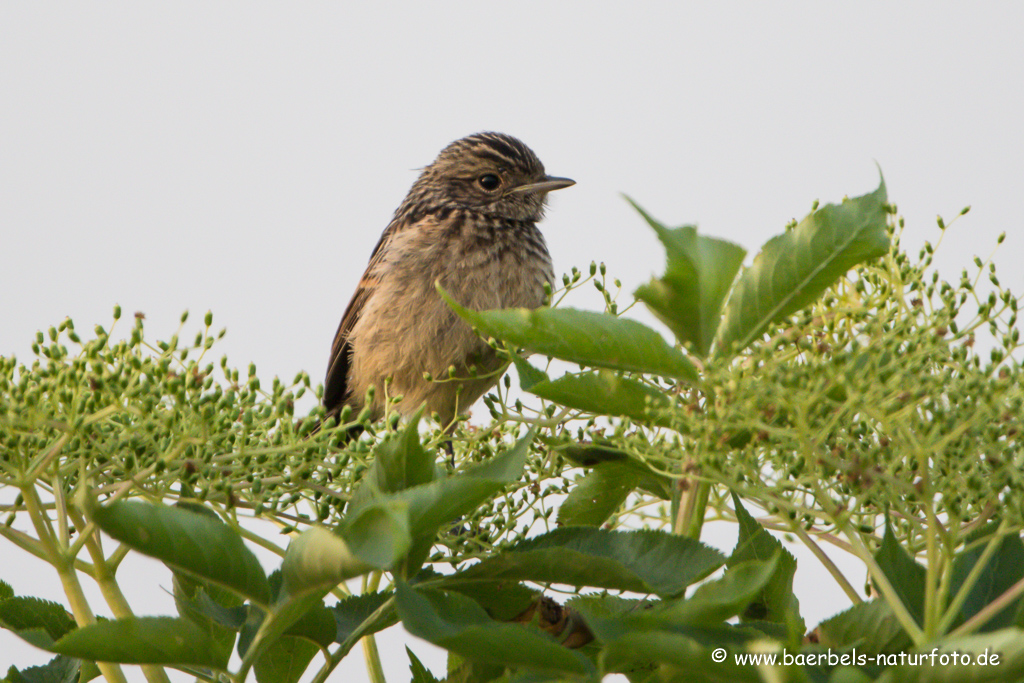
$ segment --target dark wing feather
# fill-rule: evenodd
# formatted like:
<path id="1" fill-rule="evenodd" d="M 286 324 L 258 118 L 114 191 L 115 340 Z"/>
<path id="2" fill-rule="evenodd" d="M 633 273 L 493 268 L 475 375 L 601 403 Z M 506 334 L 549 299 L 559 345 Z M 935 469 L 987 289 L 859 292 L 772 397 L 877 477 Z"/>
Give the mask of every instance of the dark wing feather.
<path id="1" fill-rule="evenodd" d="M 363 287 L 359 287 L 351 300 L 341 321 L 332 345 L 330 360 L 325 382 L 323 403 L 329 414 L 336 414 L 344 404 L 349 395 L 348 380 L 348 372 L 350 363 L 351 349 L 348 337 L 357 320 L 370 291 Z"/>
<path id="2" fill-rule="evenodd" d="M 349 397 L 348 375 L 352 351 L 349 336 L 357 321 L 366 302 L 375 289 L 377 281 L 374 271 L 383 259 L 387 241 L 397 231 L 396 223 L 392 222 L 383 233 L 374 250 L 367 268 L 356 290 L 345 311 L 333 341 L 324 388 L 323 403 L 329 415 L 338 413 Z"/>

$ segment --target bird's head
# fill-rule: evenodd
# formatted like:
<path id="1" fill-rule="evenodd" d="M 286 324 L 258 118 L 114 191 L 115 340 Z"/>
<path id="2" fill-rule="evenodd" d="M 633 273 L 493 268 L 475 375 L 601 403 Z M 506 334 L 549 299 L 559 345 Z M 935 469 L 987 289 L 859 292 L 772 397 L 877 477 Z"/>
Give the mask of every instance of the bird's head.
<path id="1" fill-rule="evenodd" d="M 453 142 L 442 150 L 435 161 L 425 169 L 409 195 L 422 193 L 421 198 L 436 206 L 460 206 L 495 217 L 515 220 L 538 221 L 542 219 L 547 193 L 573 185 L 575 181 L 565 178 L 547 176 L 543 165 L 531 149 L 516 138 L 500 133 L 486 132 L 472 135 Z"/>

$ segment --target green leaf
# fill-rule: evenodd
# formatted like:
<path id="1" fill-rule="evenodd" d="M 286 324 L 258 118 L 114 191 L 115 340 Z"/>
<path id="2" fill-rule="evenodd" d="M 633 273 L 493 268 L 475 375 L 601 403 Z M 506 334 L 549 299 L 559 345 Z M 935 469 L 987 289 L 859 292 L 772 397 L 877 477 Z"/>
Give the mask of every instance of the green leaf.
<path id="1" fill-rule="evenodd" d="M 690 343 L 699 355 L 707 356 L 720 322 L 722 305 L 731 288 L 746 253 L 745 249 L 728 241 L 698 235 L 696 227 L 688 226 L 670 229 L 654 219 L 630 198 L 626 198 L 656 232 L 667 252 L 667 262 L 665 274 L 638 288 L 633 295 L 644 302 L 653 313 L 672 330 L 681 342 Z"/>
<path id="2" fill-rule="evenodd" d="M 283 635 L 267 646 L 256 659 L 253 669 L 258 683 L 296 683 L 306 671 L 307 667 L 319 650 L 318 646 L 307 640 L 287 635 Z"/>
<path id="3" fill-rule="evenodd" d="M 577 595 L 566 601 L 565 606 L 581 613 L 589 620 L 604 619 L 622 617 L 630 617 L 645 613 L 663 602 L 653 599 L 644 599 L 624 598 L 604 592 Z"/>
<path id="4" fill-rule="evenodd" d="M 560 526 L 598 526 L 605 522 L 622 504 L 638 485 L 641 477 L 639 473 L 620 463 L 611 463 L 595 469 L 576 482 L 558 510 L 558 522 Z"/>
<path id="5" fill-rule="evenodd" d="M 396 603 L 399 615 L 405 627 L 411 634 L 452 651 L 467 659 L 513 667 L 525 667 L 533 670 L 569 674 L 594 676 L 596 671 L 592 663 L 579 653 L 561 646 L 553 638 L 535 629 L 520 625 L 493 621 L 475 601 L 456 593 L 415 589 L 400 581 L 396 588 Z"/>
<path id="6" fill-rule="evenodd" d="M 1024 544 L 1018 535 L 1006 535 L 998 543 L 997 548 L 968 594 L 961 609 L 961 618 L 965 620 L 969 619 L 1024 578 Z M 966 579 L 979 560 L 984 548 L 984 543 L 958 554 L 953 562 L 951 588 L 951 595 L 956 595 Z M 1024 599 L 1017 598 L 980 628 L 981 632 L 995 631 L 1013 625 Z"/>
<path id="7" fill-rule="evenodd" d="M 659 615 L 679 623 L 688 625 L 709 626 L 717 625 L 732 617 L 740 614 L 753 601 L 760 596 L 768 583 L 775 575 L 782 554 L 779 552 L 768 561 L 749 560 L 731 566 L 720 579 L 701 584 L 688 599 L 679 601 L 667 608 Z"/>
<path id="8" fill-rule="evenodd" d="M 64 655 L 88 660 L 135 664 L 151 664 L 205 667 L 222 671 L 226 669 L 231 650 L 210 636 L 209 632 L 190 620 L 170 617 L 132 617 L 92 624 L 70 632 L 54 644 L 51 651 Z"/>
<path id="9" fill-rule="evenodd" d="M 541 596 L 541 592 L 530 588 L 521 583 L 504 581 L 482 581 L 450 584 L 444 584 L 446 590 L 454 591 L 472 599 L 483 608 L 494 619 L 500 621 L 510 621 L 522 613 Z"/>
<path id="10" fill-rule="evenodd" d="M 270 652 L 271 659 L 265 661 L 270 670 L 290 670 L 291 662 L 296 662 L 311 649 L 293 642 L 300 641 L 315 646 L 320 644 L 309 638 L 290 635 L 294 632 L 308 631 L 313 626 L 324 631 L 316 633 L 316 637 L 321 640 L 327 635 L 325 625 L 318 614 L 311 624 L 309 618 L 311 612 L 324 611 L 322 597 L 327 591 L 309 591 L 296 596 L 283 595 L 272 611 L 266 613 L 255 607 L 250 611 L 248 620 L 241 630 L 238 640 L 238 654 L 255 663 Z M 283 640 L 292 643 L 278 647 Z M 280 659 L 273 658 L 280 655 Z"/>
<path id="11" fill-rule="evenodd" d="M 196 622 L 210 630 L 211 636 L 221 642 L 223 646 L 230 649 L 236 641 L 238 633 L 242 628 L 251 609 L 259 609 L 254 605 L 246 605 L 244 598 L 231 591 L 211 582 L 197 579 L 184 572 L 172 571 L 172 590 L 178 615 Z M 193 502 L 179 501 L 175 506 L 191 509 L 200 514 L 205 514 L 216 520 L 220 520 L 211 510 Z"/>
<path id="12" fill-rule="evenodd" d="M 532 431 L 511 448 L 495 457 L 454 476 L 390 493 L 375 492 L 372 482 L 368 488 L 370 492 L 347 516 L 336 534 L 318 528 L 306 531 L 290 543 L 282 566 L 287 594 L 293 596 L 328 591 L 340 582 L 374 569 L 391 568 L 407 561 L 410 548 L 429 546 L 441 525 L 471 512 L 496 492 L 521 476 L 534 435 Z M 423 557 L 415 566 L 404 566 L 402 574 L 414 573 Z"/>
<path id="13" fill-rule="evenodd" d="M 666 343 L 657 332 L 639 322 L 606 314 L 567 308 L 515 309 L 475 311 L 461 307 L 439 286 L 438 291 L 452 309 L 481 333 L 505 341 L 533 352 L 583 365 L 655 374 L 681 380 L 696 381 L 698 376 L 694 365 L 683 353 Z"/>
<path id="14" fill-rule="evenodd" d="M 823 292 L 855 265 L 886 254 L 889 248 L 889 240 L 886 234 L 886 188 L 883 180 L 875 192 L 835 205 L 827 205 L 804 218 L 794 229 L 769 240 L 738 280 L 729 299 L 716 339 L 716 356 L 727 356 L 740 351 L 761 335 L 769 325 L 785 318 L 816 300 Z"/>
<path id="15" fill-rule="evenodd" d="M 449 651 L 446 669 L 448 676 L 444 679 L 445 683 L 492 683 L 513 683 L 511 677 L 507 677 L 505 667 L 484 661 L 466 660 L 454 652 Z"/>
<path id="16" fill-rule="evenodd" d="M 411 576 L 421 566 L 441 526 L 470 513 L 507 485 L 521 477 L 535 432 L 531 431 L 511 448 L 481 464 L 471 467 L 459 474 L 402 490 L 392 494 L 376 494 L 379 505 L 403 510 L 408 525 L 407 530 L 409 540 L 402 557 L 377 565 L 385 559 L 384 555 L 374 560 L 365 555 L 371 551 L 382 551 L 380 538 L 372 533 L 362 539 L 363 543 L 355 548 L 357 556 L 376 566 L 394 567 L 399 576 Z M 345 532 L 347 541 L 353 540 L 350 532 Z"/>
<path id="17" fill-rule="evenodd" d="M 822 646 L 838 650 L 842 648 L 854 647 L 868 655 L 896 653 L 909 649 L 913 642 L 903 629 L 888 603 L 881 599 L 876 599 L 858 604 L 824 621 L 817 627 L 818 641 Z"/>
<path id="18" fill-rule="evenodd" d="M 352 596 L 340 601 L 330 610 L 334 616 L 336 628 L 335 637 L 335 642 L 342 643 L 346 640 L 369 619 L 375 615 L 394 595 L 389 592 L 377 592 Z M 397 622 L 397 616 L 393 608 L 377 615 L 371 625 L 363 631 L 363 635 L 369 635 L 387 628 Z"/>
<path id="19" fill-rule="evenodd" d="M 407 646 L 406 651 L 410 661 L 410 668 L 412 676 L 411 683 L 440 683 L 421 662 Z"/>
<path id="20" fill-rule="evenodd" d="M 528 389 L 531 393 L 564 406 L 602 415 L 626 416 L 638 421 L 658 423 L 660 419 L 651 412 L 671 404 L 666 392 L 606 370 L 576 375 L 567 374 L 556 380 L 539 382 Z"/>
<path id="21" fill-rule="evenodd" d="M 337 632 L 337 625 L 333 611 L 320 604 L 305 613 L 285 631 L 283 635 L 302 639 L 324 648 L 326 648 L 334 642 Z"/>
<path id="22" fill-rule="evenodd" d="M 701 584 L 690 598 L 662 602 L 630 601 L 605 596 L 580 598 L 571 603 L 584 617 L 596 636 L 606 642 L 610 642 L 630 632 L 639 631 L 664 630 L 693 634 L 698 632 L 700 627 L 726 627 L 726 620 L 741 613 L 751 601 L 755 599 L 776 571 L 779 554 L 766 562 L 751 560 L 740 564 L 726 571 L 720 579 Z M 757 633 L 752 629 L 738 630 L 730 626 L 727 631 L 714 630 L 717 639 L 725 633 L 727 642 L 744 642 Z"/>
<path id="23" fill-rule="evenodd" d="M 78 683 L 82 672 L 82 661 L 77 659 L 58 655 L 50 660 L 46 665 L 29 667 L 19 671 L 12 666 L 3 680 L 12 683 Z M 88 679 L 82 677 L 83 681 Z"/>
<path id="24" fill-rule="evenodd" d="M 518 543 L 501 553 L 445 578 L 444 585 L 453 586 L 463 582 L 486 581 L 527 581 L 597 587 L 672 596 L 681 594 L 689 585 L 707 576 L 724 563 L 724 558 L 718 551 L 689 538 L 672 535 L 661 531 L 611 531 L 589 527 L 565 527 Z"/>
<path id="25" fill-rule="evenodd" d="M 773 577 L 761 591 L 760 599 L 752 602 L 743 616 L 744 620 L 766 621 L 776 623 L 786 623 L 791 616 L 799 619 L 799 606 L 792 589 L 794 576 L 796 571 L 796 559 L 769 533 L 744 509 L 738 496 L 733 494 L 734 506 L 739 526 L 739 532 L 737 545 L 728 561 L 727 566 L 732 567 L 749 560 L 768 560 L 778 554 L 779 560 Z M 801 620 L 798 627 L 802 634 L 804 627 Z"/>
<path id="26" fill-rule="evenodd" d="M 520 382 L 520 388 L 524 391 L 529 391 L 536 384 L 543 381 L 548 381 L 549 379 L 546 373 L 536 368 L 526 360 L 515 354 L 512 358 L 513 364 L 516 368 Z"/>
<path id="27" fill-rule="evenodd" d="M 892 586 L 901 601 L 918 625 L 923 625 L 925 597 L 926 569 L 915 561 L 897 540 L 887 518 L 885 532 L 882 543 L 874 556 L 875 561 Z"/>
<path id="28" fill-rule="evenodd" d="M 28 642 L 42 649 L 50 649 L 53 643 L 69 632 L 75 629 L 76 625 L 72 617 L 63 606 L 57 603 L 33 597 L 11 597 L 0 601 L 0 627 L 6 628 Z"/>
<path id="29" fill-rule="evenodd" d="M 387 497 L 380 503 L 364 507 L 355 515 L 347 516 L 340 526 L 338 532 L 353 555 L 366 565 L 375 569 L 382 569 L 390 567 L 408 552 L 413 543 L 413 532 L 409 507 L 403 500 Z M 354 574 L 345 576 L 343 581 L 365 572 L 353 566 Z"/>
<path id="30" fill-rule="evenodd" d="M 744 565 L 734 583 L 726 582 L 712 589 L 696 604 L 688 605 L 691 600 L 650 601 L 627 600 L 607 595 L 591 595 L 572 599 L 566 604 L 581 616 L 598 643 L 602 645 L 602 657 L 608 670 L 629 674 L 649 671 L 660 663 L 672 667 L 684 665 L 702 652 L 705 662 L 685 672 L 674 672 L 667 680 L 706 681 L 757 680 L 761 679 L 734 678 L 735 670 L 728 667 L 714 668 L 711 648 L 726 648 L 729 653 L 725 665 L 733 664 L 732 653 L 749 651 L 748 643 L 766 639 L 762 630 L 727 624 L 716 618 L 742 609 L 744 601 L 756 593 L 756 586 L 769 578 L 773 570 L 772 564 L 753 561 Z M 660 673 L 667 674 L 669 669 L 662 668 Z M 749 665 L 742 668 L 757 669 Z"/>
<path id="31" fill-rule="evenodd" d="M 226 606 L 209 595 L 205 586 L 196 585 L 190 596 L 186 595 L 184 590 L 180 588 L 184 583 L 178 579 L 185 574 L 177 574 L 174 578 L 175 600 L 179 615 L 199 621 L 205 618 L 232 630 L 237 631 L 245 621 L 250 606 L 242 605 Z"/>
<path id="32" fill-rule="evenodd" d="M 1017 628 L 1009 628 L 998 631 L 959 638 L 949 638 L 930 643 L 898 660 L 902 664 L 886 669 L 876 683 L 1018 683 L 1024 679 L 1024 631 Z M 957 660 L 955 664 L 948 658 L 957 652 Z M 941 656 L 946 654 L 946 662 L 942 661 Z"/>
<path id="33" fill-rule="evenodd" d="M 626 451 L 615 447 L 609 442 L 597 442 L 593 443 L 574 443 L 565 448 L 563 455 L 575 465 L 586 467 L 592 467 L 607 463 L 618 463 L 630 459 L 630 454 Z"/>
<path id="34" fill-rule="evenodd" d="M 337 533 L 318 527 L 310 528 L 291 541 L 286 551 L 282 564 L 284 583 L 284 594 L 290 598 L 316 594 L 323 595 L 341 582 L 376 569 L 389 567 L 404 556 L 412 543 L 408 528 L 407 506 L 393 501 L 364 507 L 354 519 L 348 519 Z"/>
<path id="35" fill-rule="evenodd" d="M 173 579 L 175 603 L 180 616 L 196 623 L 209 632 L 211 638 L 217 640 L 223 648 L 230 650 L 237 640 L 238 632 L 242 629 L 251 610 L 260 610 L 254 605 L 237 605 L 233 607 L 227 607 L 213 599 L 207 592 L 205 587 L 194 584 L 195 589 L 189 597 L 181 587 L 185 581 L 192 581 L 184 573 L 176 572 Z M 233 598 L 238 597 L 228 591 L 215 587 L 218 591 Z M 213 586 L 205 582 L 207 586 Z"/>
<path id="36" fill-rule="evenodd" d="M 258 650 L 253 661 L 258 680 L 262 683 L 273 681 L 291 683 L 304 672 L 313 656 L 333 643 L 337 632 L 335 617 L 320 600 L 321 592 L 312 592 L 296 597 L 283 593 L 284 577 L 282 571 L 276 571 L 269 577 L 275 601 L 272 611 L 266 612 L 255 606 L 248 606 L 247 617 L 239 635 L 237 648 L 239 656 L 246 658 L 255 642 Z"/>
<path id="37" fill-rule="evenodd" d="M 430 482 L 434 479 L 434 458 L 422 447 L 418 427 L 422 409 L 410 419 L 402 431 L 388 436 L 376 446 L 373 453 L 374 459 L 369 469 L 362 479 L 349 504 L 349 514 L 356 515 L 366 505 L 372 501 L 376 492 L 385 493 L 393 493 L 418 485 Z"/>
<path id="38" fill-rule="evenodd" d="M 673 482 L 670 478 L 654 470 L 645 462 L 626 451 L 596 442 L 595 444 L 572 444 L 563 451 L 563 455 L 573 463 L 585 467 L 592 467 L 596 469 L 612 466 L 625 468 L 639 476 L 639 487 L 648 492 L 664 500 L 669 500 L 672 494 Z"/>
<path id="39" fill-rule="evenodd" d="M 521 478 L 535 433 L 532 429 L 527 435 L 518 440 L 513 447 L 482 463 L 469 468 L 459 474 L 405 490 L 392 495 L 388 499 L 407 506 L 411 531 L 414 538 L 421 539 L 426 536 L 432 539 L 441 526 L 475 510 L 485 501 L 509 484 Z"/>
<path id="40" fill-rule="evenodd" d="M 34 646 L 50 651 L 55 641 L 77 628 L 72 616 L 61 604 L 32 597 L 14 597 L 13 587 L 0 580 L 0 625 Z M 8 672 L 8 678 L 33 683 L 76 683 L 88 681 L 99 676 L 99 672 L 94 662 L 58 655 L 45 665 L 25 668 L 19 671 L 13 666 Z"/>
<path id="41" fill-rule="evenodd" d="M 93 519 L 104 532 L 143 554 L 157 558 L 173 568 L 228 588 L 265 606 L 269 601 L 270 594 L 266 576 L 256 557 L 245 545 L 237 532 L 222 521 L 184 509 L 167 507 L 132 501 L 118 501 L 93 509 Z"/>
<path id="42" fill-rule="evenodd" d="M 229 648 L 233 644 L 236 634 L 245 620 L 248 607 L 244 606 L 245 598 L 214 583 L 196 578 L 186 572 L 172 571 L 172 590 L 179 616 L 187 617 L 198 622 L 208 619 L 228 629 L 219 636 L 228 642 Z M 195 500 L 178 500 L 173 507 L 187 510 L 207 517 L 215 522 L 219 522 L 220 518 L 214 511 Z"/>
<path id="43" fill-rule="evenodd" d="M 335 533 L 319 527 L 314 527 L 302 533 L 289 544 L 282 563 L 282 596 L 268 615 L 271 623 L 260 627 L 263 642 L 271 643 L 312 610 L 322 609 L 322 598 L 339 583 L 372 570 L 391 566 L 401 560 L 408 551 L 411 543 L 408 527 L 407 505 L 391 500 L 364 507 L 354 519 L 347 518 L 341 529 Z"/>
<path id="44" fill-rule="evenodd" d="M 656 664 L 660 666 L 656 680 L 660 681 L 706 683 L 763 683 L 757 666 L 735 664 L 731 653 L 721 664 L 712 659 L 712 647 L 703 645 L 690 635 L 661 631 L 638 631 L 628 633 L 606 645 L 601 652 L 607 671 L 628 673 L 632 671 L 648 670 Z"/>

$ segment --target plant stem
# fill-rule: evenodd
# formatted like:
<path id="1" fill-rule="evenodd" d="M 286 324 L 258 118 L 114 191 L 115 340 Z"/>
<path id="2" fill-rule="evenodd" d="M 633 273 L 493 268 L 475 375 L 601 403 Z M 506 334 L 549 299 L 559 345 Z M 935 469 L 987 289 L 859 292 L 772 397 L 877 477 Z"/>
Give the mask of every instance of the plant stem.
<path id="1" fill-rule="evenodd" d="M 805 545 L 815 556 L 832 576 L 849 598 L 854 605 L 864 602 L 857 592 L 834 563 L 820 547 L 804 530 L 798 523 L 794 523 L 790 529 Z"/>
<path id="2" fill-rule="evenodd" d="M 58 544 L 49 521 L 44 513 L 35 487 L 30 482 L 20 488 L 27 510 L 41 542 L 47 553 L 47 561 L 56 569 L 76 623 L 80 627 L 95 623 L 96 619 L 86 598 L 74 567 L 73 558 L 68 557 Z M 98 668 L 109 683 L 128 683 L 124 673 L 119 665 L 107 662 L 96 662 Z"/>
<path id="3" fill-rule="evenodd" d="M 934 640 L 938 635 L 938 627 L 940 608 L 937 597 L 940 566 L 937 539 L 939 532 L 937 521 L 934 517 L 934 512 L 931 506 L 931 492 L 926 489 L 925 502 L 924 506 L 927 524 L 925 536 L 927 556 L 925 588 L 924 617 L 924 632 L 927 640 Z"/>
<path id="4" fill-rule="evenodd" d="M 284 556 L 285 550 L 273 542 L 262 537 L 246 528 L 241 523 L 233 527 L 243 538 L 253 543 L 262 547 L 280 557 Z"/>
<path id="5" fill-rule="evenodd" d="M 958 637 L 972 633 L 1024 594 L 1024 579 L 1021 579 L 1000 596 L 988 604 L 973 616 L 950 633 L 950 637 Z"/>
<path id="6" fill-rule="evenodd" d="M 28 473 L 24 478 L 27 483 L 34 484 L 37 479 L 41 478 L 46 468 L 60 453 L 63 447 L 69 440 L 69 433 L 65 432 L 57 441 L 42 457 L 35 465 L 32 472 Z"/>
<path id="7" fill-rule="evenodd" d="M 82 515 L 76 511 L 69 509 L 68 514 L 80 534 L 86 539 L 84 544 L 92 559 L 94 568 L 93 577 L 100 589 L 106 603 L 115 617 L 120 619 L 133 617 L 134 614 L 115 579 L 116 564 L 112 566 L 104 556 L 98 530 L 93 524 L 90 532 L 90 526 Z M 169 683 L 169 678 L 164 668 L 157 665 L 141 665 L 143 673 L 149 683 Z"/>
<path id="8" fill-rule="evenodd" d="M 371 683 L 386 683 L 378 650 L 373 635 L 369 635 L 362 638 L 362 646 Z"/>
<path id="9" fill-rule="evenodd" d="M 853 554 L 853 550 L 850 543 L 830 533 L 820 532 L 815 532 L 817 537 L 848 553 Z M 776 521 L 766 518 L 758 518 L 759 522 L 765 529 L 779 531 L 784 533 L 792 530 L 791 526 L 781 524 Z"/>
<path id="10" fill-rule="evenodd" d="M 677 479 L 677 484 L 680 488 L 680 499 L 673 530 L 674 534 L 686 536 L 699 541 L 701 533 L 711 489 L 711 483 L 699 479 L 699 467 L 694 463 L 683 463 L 683 474 Z"/>
<path id="11" fill-rule="evenodd" d="M 939 633 L 945 632 L 955 620 L 968 596 L 996 551 L 1001 544 L 1007 524 L 1004 519 L 988 542 L 943 615 L 939 625 Z"/>
<path id="12" fill-rule="evenodd" d="M 395 598 L 392 596 L 360 624 L 339 646 L 331 655 L 329 662 L 314 679 L 312 683 L 324 683 L 331 672 L 343 658 L 349 654 L 356 642 L 363 638 L 363 633 L 372 625 L 378 622 L 381 616 L 394 609 Z"/>
<path id="13" fill-rule="evenodd" d="M 362 637 L 362 646 L 368 672 L 372 683 L 386 683 L 379 654 L 374 635 L 370 634 Z M 379 587 L 383 572 L 378 570 L 364 578 L 364 586 L 363 593 L 376 592 Z"/>
<path id="14" fill-rule="evenodd" d="M 27 534 L 16 529 L 0 526 L 0 536 L 37 558 L 49 563 L 50 559 L 45 547 L 41 542 Z"/>
<path id="15" fill-rule="evenodd" d="M 903 628 L 911 638 L 915 645 L 920 645 L 926 642 L 925 634 L 913 618 L 870 552 L 864 544 L 858 533 L 844 524 L 844 532 L 849 540 L 855 553 L 865 564 L 873 580 Z"/>

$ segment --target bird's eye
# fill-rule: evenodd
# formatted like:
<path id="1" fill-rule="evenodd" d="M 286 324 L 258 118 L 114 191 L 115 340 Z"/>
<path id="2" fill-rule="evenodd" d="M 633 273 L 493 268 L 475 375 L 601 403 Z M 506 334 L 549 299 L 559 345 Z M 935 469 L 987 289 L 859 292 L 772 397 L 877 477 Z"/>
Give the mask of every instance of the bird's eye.
<path id="1" fill-rule="evenodd" d="M 496 175 L 491 173 L 480 176 L 477 180 L 478 185 L 487 192 L 493 191 L 499 188 L 501 184 L 501 179 Z"/>

